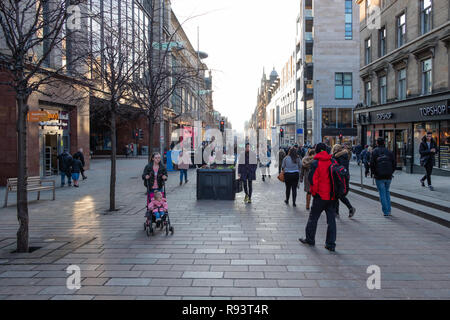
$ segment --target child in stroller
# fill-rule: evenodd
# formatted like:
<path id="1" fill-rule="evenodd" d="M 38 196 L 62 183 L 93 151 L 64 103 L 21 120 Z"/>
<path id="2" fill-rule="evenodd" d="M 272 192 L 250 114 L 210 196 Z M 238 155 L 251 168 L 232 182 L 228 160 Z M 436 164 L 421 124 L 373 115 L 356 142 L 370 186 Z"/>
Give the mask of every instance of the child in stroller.
<path id="1" fill-rule="evenodd" d="M 162 197 L 162 193 L 158 191 L 154 192 L 154 197 L 148 205 L 148 208 L 150 212 L 152 212 L 155 217 L 156 221 L 157 227 L 160 227 L 160 224 L 162 219 L 167 212 L 168 211 L 168 207 L 166 199 Z"/>
<path id="2" fill-rule="evenodd" d="M 168 235 L 169 230 L 173 235 L 174 229 L 170 223 L 170 219 L 168 213 L 168 208 L 167 201 L 164 197 L 164 193 L 158 190 L 154 190 L 154 192 L 148 192 L 147 201 L 146 221 L 144 224 L 144 229 L 147 233 L 148 236 L 153 235 L 153 223 L 156 223 L 156 228 L 161 228 L 161 231 L 165 226 L 166 230 L 166 235 Z"/>

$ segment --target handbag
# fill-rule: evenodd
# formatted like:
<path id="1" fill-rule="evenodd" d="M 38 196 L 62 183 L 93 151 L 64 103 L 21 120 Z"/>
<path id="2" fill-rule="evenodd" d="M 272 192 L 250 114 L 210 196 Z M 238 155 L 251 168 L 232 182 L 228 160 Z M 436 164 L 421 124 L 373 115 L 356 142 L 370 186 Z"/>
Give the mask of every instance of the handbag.
<path id="1" fill-rule="evenodd" d="M 238 179 L 239 180 L 235 180 L 235 184 L 234 189 L 235 189 L 235 193 L 239 193 L 243 191 L 243 185 L 242 180 Z"/>
<path id="2" fill-rule="evenodd" d="M 282 172 L 278 175 L 278 180 L 282 182 L 286 182 L 285 181 L 284 171 L 280 171 Z"/>

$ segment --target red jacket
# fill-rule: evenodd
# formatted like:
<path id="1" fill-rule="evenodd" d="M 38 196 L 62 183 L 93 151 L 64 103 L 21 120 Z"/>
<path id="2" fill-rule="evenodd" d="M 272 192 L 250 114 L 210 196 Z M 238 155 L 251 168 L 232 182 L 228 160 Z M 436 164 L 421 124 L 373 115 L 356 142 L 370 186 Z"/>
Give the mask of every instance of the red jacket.
<path id="1" fill-rule="evenodd" d="M 322 151 L 314 157 L 314 161 L 311 165 L 311 169 L 309 174 L 310 190 L 311 194 L 314 196 L 318 194 L 322 200 L 335 200 L 331 195 L 331 190 L 330 169 L 332 155 L 328 154 L 326 151 Z"/>

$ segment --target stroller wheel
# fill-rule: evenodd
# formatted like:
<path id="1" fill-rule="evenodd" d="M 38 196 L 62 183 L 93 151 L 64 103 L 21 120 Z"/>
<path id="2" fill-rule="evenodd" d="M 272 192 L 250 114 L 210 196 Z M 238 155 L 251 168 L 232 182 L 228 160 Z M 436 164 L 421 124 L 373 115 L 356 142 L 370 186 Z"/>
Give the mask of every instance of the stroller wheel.
<path id="1" fill-rule="evenodd" d="M 150 236 L 150 232 L 151 234 L 150 228 L 147 227 L 146 229 L 146 233 L 149 238 Z"/>
<path id="2" fill-rule="evenodd" d="M 147 229 L 147 224 L 148 223 L 144 222 L 144 231 L 148 230 Z"/>
<path id="3" fill-rule="evenodd" d="M 167 236 L 169 232 L 169 228 L 166 224 L 165 232 L 166 230 L 166 236 Z"/>
<path id="4" fill-rule="evenodd" d="M 169 230 L 173 236 L 174 232 L 174 228 L 171 226 L 169 229 Z"/>

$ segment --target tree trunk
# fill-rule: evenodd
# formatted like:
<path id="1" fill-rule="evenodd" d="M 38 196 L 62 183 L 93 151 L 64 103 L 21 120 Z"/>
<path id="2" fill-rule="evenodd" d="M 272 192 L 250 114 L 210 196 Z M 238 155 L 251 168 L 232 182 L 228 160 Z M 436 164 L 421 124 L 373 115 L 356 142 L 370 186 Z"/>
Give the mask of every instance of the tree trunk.
<path id="1" fill-rule="evenodd" d="M 154 116 L 150 115 L 147 117 L 148 121 L 148 128 L 149 146 L 148 160 L 149 164 L 151 162 L 151 158 L 153 153 L 152 149 L 153 135 L 153 117 Z"/>
<path id="2" fill-rule="evenodd" d="M 18 171 L 17 175 L 18 179 L 17 194 L 17 216 L 19 223 L 19 228 L 17 232 L 17 252 L 24 253 L 29 251 L 29 219 L 27 201 L 27 193 L 26 189 L 27 181 L 27 126 L 26 122 L 28 109 L 27 100 L 26 98 L 18 96 L 17 99 L 18 114 L 17 129 L 18 134 L 17 138 L 18 162 Z"/>
<path id="3" fill-rule="evenodd" d="M 111 113 L 111 162 L 110 185 L 110 207 L 109 211 L 114 211 L 116 210 L 115 203 L 115 197 L 116 175 L 116 151 L 117 153 L 116 146 L 116 114 L 114 110 Z"/>

